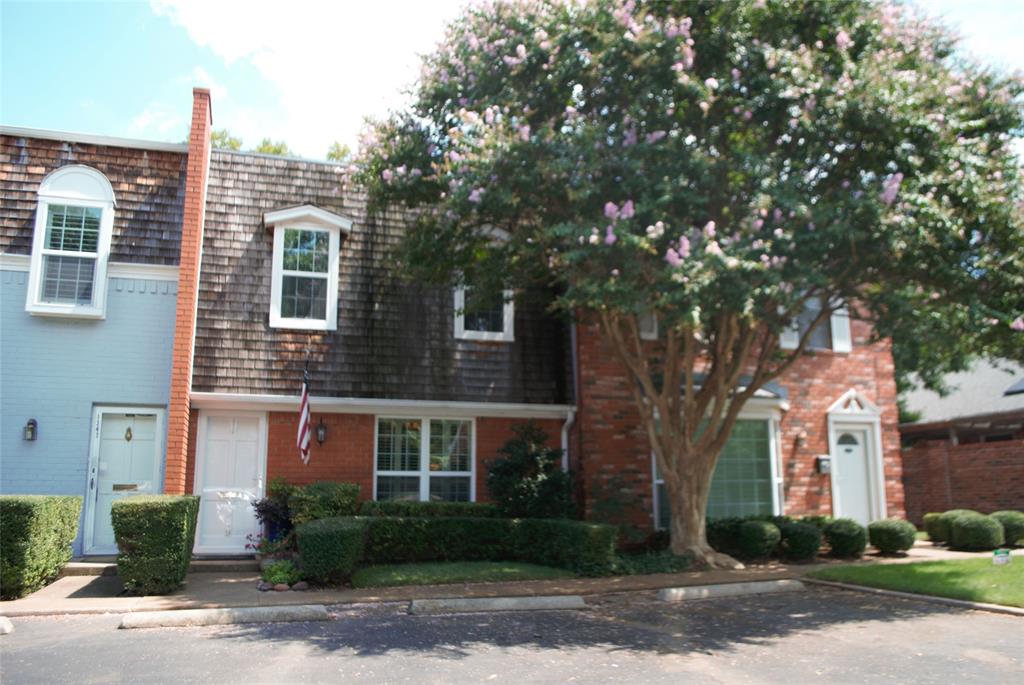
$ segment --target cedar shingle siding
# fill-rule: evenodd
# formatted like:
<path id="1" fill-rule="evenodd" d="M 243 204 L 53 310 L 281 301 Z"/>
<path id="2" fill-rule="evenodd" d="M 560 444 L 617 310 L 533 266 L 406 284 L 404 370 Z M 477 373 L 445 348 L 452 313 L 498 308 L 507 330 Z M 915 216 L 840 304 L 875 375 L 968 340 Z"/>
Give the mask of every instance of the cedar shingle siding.
<path id="1" fill-rule="evenodd" d="M 207 201 L 193 377 L 193 391 L 297 395 L 307 347 L 310 351 L 311 394 L 342 397 L 538 403 L 562 403 L 568 401 L 566 324 L 546 314 L 542 306 L 517 302 L 514 344 L 456 341 L 453 336 L 453 307 L 451 290 L 399 280 L 389 258 L 404 231 L 400 215 L 394 214 L 368 225 L 362 195 L 344 187 L 340 168 L 335 165 L 218 150 L 212 154 Z M 351 233 L 341 235 L 338 330 L 325 332 L 269 328 L 273 231 L 263 225 L 264 212 L 307 203 L 354 220 Z"/>
<path id="2" fill-rule="evenodd" d="M 156 151 L 4 135 L 0 139 L 0 252 L 15 254 L 31 254 L 39 184 L 48 173 L 70 164 L 80 164 L 92 167 L 105 174 L 115 192 L 116 205 L 110 260 L 117 262 L 174 265 L 178 263 L 183 204 L 186 156 L 183 152 Z"/>

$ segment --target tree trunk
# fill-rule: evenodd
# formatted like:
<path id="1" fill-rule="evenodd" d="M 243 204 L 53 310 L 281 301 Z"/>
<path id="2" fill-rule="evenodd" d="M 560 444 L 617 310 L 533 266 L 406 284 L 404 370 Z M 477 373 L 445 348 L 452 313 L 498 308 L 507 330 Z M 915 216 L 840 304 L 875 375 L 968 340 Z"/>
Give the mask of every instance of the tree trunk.
<path id="1" fill-rule="evenodd" d="M 680 479 L 679 492 L 672 492 L 667 479 L 666 481 L 671 507 L 671 520 L 670 524 L 671 542 L 670 548 L 673 554 L 692 556 L 697 563 L 713 568 L 743 569 L 743 564 L 726 554 L 715 551 L 707 542 L 706 529 L 706 508 L 711 479 L 710 475 L 704 477 L 687 474 Z"/>

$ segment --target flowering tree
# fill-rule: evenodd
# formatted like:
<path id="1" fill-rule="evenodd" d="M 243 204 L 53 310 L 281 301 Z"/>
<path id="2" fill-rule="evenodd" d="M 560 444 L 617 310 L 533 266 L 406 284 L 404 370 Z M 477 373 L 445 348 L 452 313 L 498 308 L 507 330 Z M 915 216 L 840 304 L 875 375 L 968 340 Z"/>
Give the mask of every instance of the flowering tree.
<path id="1" fill-rule="evenodd" d="M 467 11 L 424 65 L 411 108 L 375 124 L 364 144 L 358 172 L 377 211 L 399 205 L 415 209 L 418 219 L 402 247 L 404 267 L 418 277 L 497 290 L 547 282 L 557 292 L 556 307 L 598 323 L 623 366 L 672 503 L 672 548 L 720 566 L 735 563 L 707 546 L 704 511 L 715 464 L 746 400 L 805 353 L 811 330 L 803 331 L 792 350 L 779 341 L 812 298 L 821 305 L 816 324 L 842 306 L 886 336 L 910 320 L 925 321 L 936 336 L 955 336 L 968 329 L 972 340 L 1011 349 L 1022 344 L 1024 289 L 1021 170 L 1010 146 L 1022 130 L 1021 81 L 959 61 L 945 32 L 898 7 L 859 0 L 774 0 L 755 2 L 498 2 Z M 662 335 L 654 344 L 640 340 L 638 316 L 655 313 Z"/>

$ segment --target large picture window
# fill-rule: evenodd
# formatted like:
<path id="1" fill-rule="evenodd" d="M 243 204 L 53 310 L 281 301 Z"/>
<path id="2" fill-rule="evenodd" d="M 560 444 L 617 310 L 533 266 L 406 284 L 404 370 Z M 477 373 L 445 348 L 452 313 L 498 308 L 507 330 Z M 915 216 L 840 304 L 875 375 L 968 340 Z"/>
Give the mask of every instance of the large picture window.
<path id="1" fill-rule="evenodd" d="M 740 419 L 736 424 L 720 456 L 713 475 L 706 514 L 709 519 L 777 513 L 775 504 L 772 435 L 772 421 L 767 419 Z M 671 506 L 665 485 L 655 463 L 654 471 L 655 485 L 655 523 L 657 528 L 668 528 Z"/>
<path id="2" fill-rule="evenodd" d="M 473 421 L 457 419 L 397 418 L 378 418 L 375 463 L 375 499 L 380 500 L 440 501 L 472 501 L 475 495 L 473 486 L 474 458 Z"/>

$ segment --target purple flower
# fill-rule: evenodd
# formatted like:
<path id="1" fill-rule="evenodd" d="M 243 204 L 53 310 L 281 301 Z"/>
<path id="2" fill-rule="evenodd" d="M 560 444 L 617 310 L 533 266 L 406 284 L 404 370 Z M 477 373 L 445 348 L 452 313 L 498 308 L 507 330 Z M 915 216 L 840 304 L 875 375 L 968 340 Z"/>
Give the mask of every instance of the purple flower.
<path id="1" fill-rule="evenodd" d="M 528 142 L 530 138 L 531 128 L 528 124 L 523 124 L 517 128 L 518 135 L 523 142 Z"/>
<path id="2" fill-rule="evenodd" d="M 390 183 L 393 177 L 393 173 L 390 169 L 386 169 L 381 172 L 381 177 L 385 182 Z"/>
<path id="3" fill-rule="evenodd" d="M 636 144 L 638 139 L 637 131 L 635 127 L 631 127 L 625 131 L 623 141 L 623 146 L 626 147 L 632 146 Z"/>
<path id="4" fill-rule="evenodd" d="M 667 249 L 665 256 L 665 261 L 669 263 L 671 266 L 676 267 L 680 266 L 682 263 L 682 259 L 679 254 L 671 247 Z"/>
<path id="5" fill-rule="evenodd" d="M 836 44 L 839 50 L 844 51 L 851 47 L 854 43 L 849 34 L 844 30 L 840 30 L 836 37 Z"/>
<path id="6" fill-rule="evenodd" d="M 1024 317 L 1017 317 L 1014 321 L 1010 323 L 1010 328 L 1015 331 L 1024 331 Z"/>
<path id="7" fill-rule="evenodd" d="M 615 203 L 610 201 L 605 204 L 604 209 L 604 213 L 606 217 L 614 221 L 618 219 L 619 215 L 619 209 Z"/>
<path id="8" fill-rule="evenodd" d="M 632 200 L 627 200 L 623 205 L 619 213 L 619 218 L 625 219 L 629 219 L 633 217 L 635 213 L 634 204 Z"/>
<path id="9" fill-rule="evenodd" d="M 481 188 L 474 188 L 471 192 L 468 198 L 469 202 L 476 204 L 480 203 L 485 190 Z"/>
<path id="10" fill-rule="evenodd" d="M 733 81 L 737 81 L 741 78 L 741 73 L 739 69 L 734 67 L 731 71 L 731 76 Z"/>
<path id="11" fill-rule="evenodd" d="M 773 213 L 773 218 L 775 222 L 779 222 L 781 220 L 782 216 L 782 212 L 780 209 L 776 208 Z"/>
<path id="12" fill-rule="evenodd" d="M 657 130 L 650 133 L 646 135 L 646 143 L 654 143 L 662 139 L 667 135 L 666 131 L 662 130 Z"/>
<path id="13" fill-rule="evenodd" d="M 617 241 L 617 237 L 611 224 L 606 227 L 605 244 L 611 246 Z"/>
<path id="14" fill-rule="evenodd" d="M 883 190 L 879 197 L 885 205 L 890 206 L 895 200 L 898 194 L 901 183 L 904 177 L 902 173 L 898 172 L 887 177 L 883 184 Z"/>
<path id="15" fill-rule="evenodd" d="M 763 227 L 764 223 L 763 219 L 759 218 L 754 221 L 753 226 L 754 230 L 759 230 Z"/>
<path id="16" fill-rule="evenodd" d="M 690 240 L 686 236 L 682 236 L 679 241 L 678 254 L 685 258 L 689 257 L 691 251 L 691 247 Z"/>
<path id="17" fill-rule="evenodd" d="M 714 238 L 716 234 L 716 225 L 713 220 L 707 222 L 703 228 L 703 233 L 709 238 Z"/>

